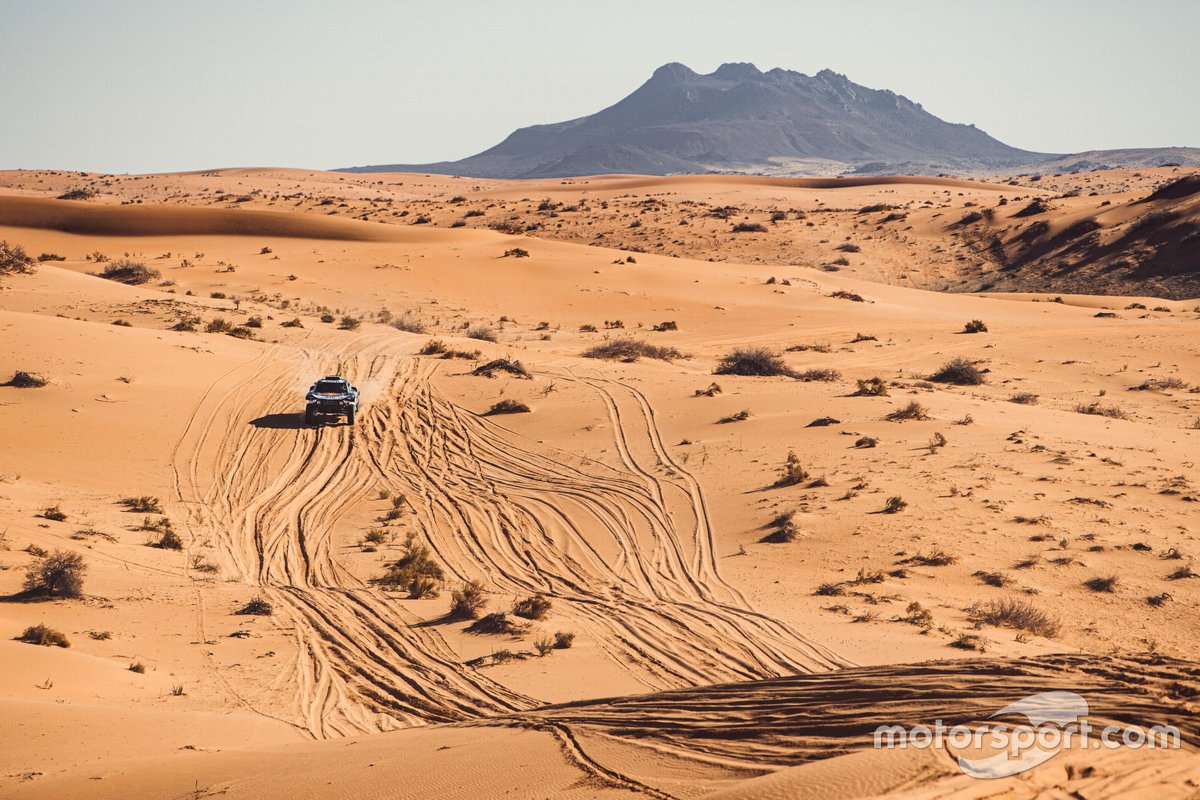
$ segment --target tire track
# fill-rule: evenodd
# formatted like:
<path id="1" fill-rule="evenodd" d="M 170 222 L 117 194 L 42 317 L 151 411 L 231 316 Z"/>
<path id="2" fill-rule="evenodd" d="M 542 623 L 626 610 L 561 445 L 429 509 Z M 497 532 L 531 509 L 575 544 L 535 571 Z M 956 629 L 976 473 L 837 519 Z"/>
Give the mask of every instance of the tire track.
<path id="1" fill-rule="evenodd" d="M 389 455 L 371 460 L 382 484 L 419 500 L 413 505 L 431 548 L 456 578 L 483 576 L 492 590 L 508 595 L 543 592 L 553 596 L 558 608 L 584 623 L 614 658 L 650 688 L 664 688 L 828 670 L 848 662 L 749 607 L 742 596 L 718 578 L 706 505 L 697 480 L 670 457 L 662 443 L 652 409 L 643 395 L 611 382 L 555 376 L 588 384 L 606 405 L 624 470 L 576 460 L 519 438 L 439 397 L 429 380 L 435 367 L 413 362 L 397 380 L 397 389 L 383 400 L 374 424 L 365 430 L 370 451 Z"/>
<path id="2" fill-rule="evenodd" d="M 542 592 L 613 661 L 648 689 L 666 689 L 831 670 L 848 662 L 755 610 L 719 576 L 704 495 L 697 480 L 672 458 L 661 440 L 653 408 L 642 393 L 602 378 L 560 377 L 588 386 L 607 410 L 621 464 L 615 467 L 532 443 L 445 400 L 432 385 L 437 362 L 389 357 L 390 339 L 365 334 L 341 339 L 333 350 L 302 352 L 277 347 L 228 372 L 208 389 L 175 451 L 176 494 L 188 507 L 192 549 L 211 553 L 228 576 L 259 586 L 296 630 L 296 656 L 278 683 L 294 688 L 296 723 L 318 738 L 437 722 L 454 722 L 517 712 L 539 705 L 463 663 L 435 630 L 377 589 L 366 586 L 337 561 L 331 537 L 341 517 L 379 487 L 409 497 L 416 529 L 454 580 L 482 578 L 490 592 L 505 596 Z M 384 387 L 365 404 L 357 425 L 309 429 L 265 410 L 292 406 L 309 376 L 337 372 L 366 387 Z"/>
<path id="3" fill-rule="evenodd" d="M 433 722 L 451 722 L 531 707 L 534 702 L 502 687 L 458 661 L 436 633 L 414 627 L 417 621 L 375 590 L 363 586 L 335 559 L 330 536 L 339 518 L 366 496 L 374 479 L 356 428 L 346 426 L 305 429 L 285 422 L 270 428 L 251 424 L 266 409 L 292 406 L 303 375 L 337 371 L 359 382 L 380 378 L 388 362 L 369 353 L 361 338 L 345 344 L 333 363 L 278 349 L 228 373 L 206 395 L 175 452 L 178 497 L 189 506 L 189 524 L 196 547 L 208 543 L 224 571 L 240 581 L 260 586 L 282 615 L 296 626 L 298 654 L 289 676 L 297 693 L 296 721 L 315 737 L 340 736 Z"/>

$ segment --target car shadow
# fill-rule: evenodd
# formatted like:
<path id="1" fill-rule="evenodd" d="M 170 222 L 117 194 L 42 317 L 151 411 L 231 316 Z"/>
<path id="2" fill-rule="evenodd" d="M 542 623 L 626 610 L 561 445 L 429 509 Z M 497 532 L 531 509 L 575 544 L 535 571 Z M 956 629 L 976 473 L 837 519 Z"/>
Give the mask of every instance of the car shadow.
<path id="1" fill-rule="evenodd" d="M 262 429 L 301 429 L 307 427 L 305 423 L 305 415 L 301 413 L 277 413 L 265 415 L 250 421 L 251 426 Z"/>

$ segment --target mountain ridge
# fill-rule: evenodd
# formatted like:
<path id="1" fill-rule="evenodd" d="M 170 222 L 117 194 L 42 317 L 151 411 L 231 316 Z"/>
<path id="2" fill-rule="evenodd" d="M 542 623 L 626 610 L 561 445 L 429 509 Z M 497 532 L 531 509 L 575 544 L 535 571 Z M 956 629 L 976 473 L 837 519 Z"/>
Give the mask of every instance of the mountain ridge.
<path id="1" fill-rule="evenodd" d="M 728 62 L 705 75 L 672 61 L 657 68 L 647 81 L 621 100 L 593 114 L 562 122 L 520 127 L 492 148 L 465 159 L 424 164 L 392 164 L 342 168 L 346 172 L 422 172 L 505 179 L 540 178 L 616 173 L 658 175 L 708 173 L 797 175 L 942 173 L 995 174 L 1075 163 L 1088 168 L 1155 166 L 1165 159 L 1200 164 L 1200 150 L 1193 148 L 1158 148 L 1066 154 L 1037 153 L 1007 145 L 971 124 L 950 123 L 930 114 L 918 103 L 889 90 L 867 88 L 828 68 L 811 75 L 776 67 L 765 72 L 748 62 Z"/>

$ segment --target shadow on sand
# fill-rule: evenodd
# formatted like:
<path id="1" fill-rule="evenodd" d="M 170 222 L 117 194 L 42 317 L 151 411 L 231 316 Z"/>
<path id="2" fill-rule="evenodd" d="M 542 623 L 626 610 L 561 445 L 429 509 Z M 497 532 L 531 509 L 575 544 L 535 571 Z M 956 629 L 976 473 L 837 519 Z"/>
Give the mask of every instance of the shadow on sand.
<path id="1" fill-rule="evenodd" d="M 305 423 L 305 417 L 303 413 L 278 413 L 265 415 L 250 421 L 250 424 L 257 428 L 264 429 L 301 429 L 307 427 Z"/>

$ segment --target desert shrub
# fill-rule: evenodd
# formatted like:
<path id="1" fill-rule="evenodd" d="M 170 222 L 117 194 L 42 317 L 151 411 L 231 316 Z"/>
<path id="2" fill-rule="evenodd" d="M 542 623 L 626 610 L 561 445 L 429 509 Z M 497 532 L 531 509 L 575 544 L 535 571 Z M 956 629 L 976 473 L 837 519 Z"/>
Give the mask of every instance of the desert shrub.
<path id="1" fill-rule="evenodd" d="M 415 534 L 410 533 L 404 545 L 405 550 L 400 559 L 387 566 L 387 573 L 376 582 L 389 587 L 408 589 L 410 596 L 436 596 L 437 591 L 426 584 L 433 582 L 442 582 L 445 576 L 443 569 L 433 558 L 431 549 L 423 542 L 418 541 Z M 420 592 L 415 592 L 414 587 Z"/>
<path id="2" fill-rule="evenodd" d="M 965 324 L 963 332 L 967 334 L 974 334 L 986 332 L 988 331 L 987 326 L 982 320 L 974 319 Z"/>
<path id="3" fill-rule="evenodd" d="M 236 611 L 235 614 L 242 615 L 271 616 L 275 612 L 272 603 L 268 600 L 260 596 L 256 596 L 249 601 L 241 608 Z"/>
<path id="4" fill-rule="evenodd" d="M 1138 385 L 1130 388 L 1131 390 L 1140 391 L 1154 391 L 1177 390 L 1188 389 L 1188 384 L 1181 379 L 1172 376 L 1164 378 L 1151 378 Z"/>
<path id="5" fill-rule="evenodd" d="M 410 333 L 418 334 L 422 334 L 426 332 L 426 327 L 418 318 L 410 314 L 405 314 L 391 321 L 392 326 L 398 330 Z"/>
<path id="6" fill-rule="evenodd" d="M 575 638 L 575 634 L 571 632 L 556 632 L 554 635 L 554 645 L 555 649 L 570 649 L 573 644 Z"/>
<path id="7" fill-rule="evenodd" d="M 973 363 L 964 358 L 956 357 L 942 366 L 938 371 L 929 376 L 930 381 L 960 385 L 981 385 L 984 381 L 983 375 Z"/>
<path id="8" fill-rule="evenodd" d="M 532 620 L 540 620 L 545 617 L 552 605 L 550 599 L 542 595 L 532 595 L 518 601 L 513 608 L 513 613 L 521 617 Z"/>
<path id="9" fill-rule="evenodd" d="M 248 319 L 244 324 L 245 328 L 260 329 L 263 327 L 263 321 L 261 317 L 253 316 Z"/>
<path id="10" fill-rule="evenodd" d="M 985 637 L 978 634 L 963 632 L 954 640 L 950 642 L 950 646 L 961 649 L 985 652 L 988 643 Z"/>
<path id="11" fill-rule="evenodd" d="M 796 373 L 788 367 L 780 355 L 766 348 L 758 347 L 738 348 L 722 357 L 714 370 L 714 374 L 723 374 L 745 376 L 782 376 L 795 377 Z"/>
<path id="12" fill-rule="evenodd" d="M 505 251 L 503 257 L 525 258 L 530 256 L 530 254 L 527 250 L 517 247 L 519 248 L 513 248 Z"/>
<path id="13" fill-rule="evenodd" d="M 99 277 L 129 285 L 141 285 L 160 278 L 160 271 L 148 267 L 144 264 L 127 259 L 119 259 L 109 264 L 100 274 Z"/>
<path id="14" fill-rule="evenodd" d="M 0 241 L 0 275 L 9 274 L 31 274 L 36 272 L 36 262 L 29 256 L 21 245 L 15 244 L 10 244 L 6 241 Z"/>
<path id="15" fill-rule="evenodd" d="M 1039 400 L 1039 395 L 1028 392 L 1013 394 L 1009 399 L 1009 402 L 1025 405 L 1035 405 Z"/>
<path id="16" fill-rule="evenodd" d="M 988 585 L 1001 588 L 1011 583 L 1011 579 L 1003 573 L 997 572 L 992 572 L 980 571 L 973 574 L 978 577 L 982 582 Z"/>
<path id="17" fill-rule="evenodd" d="M 173 528 L 168 527 L 166 530 L 162 531 L 159 539 L 152 545 L 161 549 L 168 549 L 177 551 L 181 551 L 184 545 L 183 540 Z"/>
<path id="18" fill-rule="evenodd" d="M 51 261 L 60 262 L 66 260 L 65 256 L 52 253 L 42 253 L 37 258 L 37 262 L 44 262 Z"/>
<path id="19" fill-rule="evenodd" d="M 126 507 L 131 512 L 146 514 L 162 514 L 163 512 L 160 501 L 157 497 L 147 496 L 142 496 L 138 497 L 127 497 L 120 500 L 119 504 Z"/>
<path id="20" fill-rule="evenodd" d="M 986 604 L 976 603 L 968 611 L 968 618 L 975 622 L 1011 628 L 1024 631 L 1047 638 L 1052 638 L 1060 632 L 1061 625 L 1057 618 L 1023 599 L 1010 598 L 990 601 Z"/>
<path id="21" fill-rule="evenodd" d="M 421 355 L 430 355 L 443 354 L 447 352 L 447 347 L 443 341 L 435 339 L 430 339 L 417 353 Z"/>
<path id="22" fill-rule="evenodd" d="M 714 382 L 704 389 L 696 389 L 693 396 L 698 397 L 704 396 L 709 397 L 713 397 L 723 393 L 720 385 Z"/>
<path id="23" fill-rule="evenodd" d="M 216 317 L 208 323 L 205 328 L 206 332 L 211 333 L 219 333 L 228 334 L 236 327 L 230 322 L 220 317 Z"/>
<path id="24" fill-rule="evenodd" d="M 298 318 L 294 318 L 291 320 L 285 321 L 281 323 L 281 327 L 286 328 L 304 328 L 302 321 Z"/>
<path id="25" fill-rule="evenodd" d="M 546 636 L 538 636 L 533 643 L 535 649 L 540 657 L 544 657 L 549 654 L 555 649 L 554 640 Z"/>
<path id="26" fill-rule="evenodd" d="M 475 619 L 486 605 L 487 601 L 484 595 L 484 587 L 478 580 L 465 582 L 459 589 L 452 591 L 451 598 L 452 602 L 449 614 L 452 619 Z"/>
<path id="27" fill-rule="evenodd" d="M 884 513 L 891 514 L 898 513 L 907 507 L 907 503 L 901 496 L 893 496 L 888 499 L 882 512 Z"/>
<path id="28" fill-rule="evenodd" d="M 481 356 L 481 351 L 477 349 L 473 351 L 469 351 L 454 349 L 447 349 L 441 355 L 441 359 L 453 359 L 478 360 Z"/>
<path id="29" fill-rule="evenodd" d="M 146 672 L 146 668 L 144 664 L 140 662 L 135 662 L 128 667 L 129 671 L 139 674 L 143 674 Z"/>
<path id="30" fill-rule="evenodd" d="M 830 294 L 829 297 L 837 299 L 843 299 L 855 302 L 866 302 L 864 297 L 856 293 L 843 290 L 837 290 Z"/>
<path id="31" fill-rule="evenodd" d="M 678 331 L 678 326 L 675 321 L 664 321 L 652 326 L 653 331 L 657 332 Z"/>
<path id="32" fill-rule="evenodd" d="M 191 557 L 190 564 L 191 568 L 199 572 L 207 574 L 214 574 L 220 571 L 219 565 L 209 561 L 203 553 L 194 553 Z"/>
<path id="33" fill-rule="evenodd" d="M 485 614 L 466 627 L 470 633 L 488 633 L 505 634 L 505 636 L 516 636 L 529 630 L 529 622 L 518 622 L 509 618 L 508 612 L 493 612 L 489 614 Z"/>
<path id="34" fill-rule="evenodd" d="M 44 387 L 48 384 L 48 380 L 43 376 L 39 374 L 25 371 L 15 371 L 13 376 L 5 385 L 10 387 L 19 388 L 40 388 Z"/>
<path id="35" fill-rule="evenodd" d="M 1089 404 L 1077 404 L 1074 409 L 1078 413 L 1090 415 L 1102 416 L 1115 419 L 1124 419 L 1127 417 L 1126 412 L 1115 406 L 1104 406 L 1098 402 L 1093 402 Z"/>
<path id="36" fill-rule="evenodd" d="M 326 312 L 321 314 L 319 318 L 321 322 L 327 324 L 331 324 L 336 321 L 336 317 L 332 313 Z"/>
<path id="37" fill-rule="evenodd" d="M 426 597 L 436 598 L 439 594 L 439 582 L 430 577 L 424 576 L 418 576 L 412 580 L 409 586 L 409 599 L 420 599 Z"/>
<path id="38" fill-rule="evenodd" d="M 775 485 L 780 487 L 796 485 L 809 479 L 809 474 L 803 467 L 797 454 L 793 451 L 789 451 L 780 475 Z"/>
<path id="39" fill-rule="evenodd" d="M 65 648 L 70 647 L 70 643 L 66 635 L 43 624 L 27 627 L 21 635 L 15 637 L 17 641 L 43 646 L 55 646 Z"/>
<path id="40" fill-rule="evenodd" d="M 531 412 L 531 408 L 525 403 L 511 399 L 503 399 L 492 405 L 484 414 L 485 416 L 520 413 L 527 413 Z"/>
<path id="41" fill-rule="evenodd" d="M 518 623 L 509 618 L 508 612 L 490 612 L 479 618 L 466 629 L 472 633 L 507 635 L 515 635 L 525 632 L 528 628 L 527 623 Z"/>
<path id="42" fill-rule="evenodd" d="M 825 427 L 840 424 L 841 420 L 828 416 L 815 419 L 806 425 L 805 427 Z"/>
<path id="43" fill-rule="evenodd" d="M 650 358 L 667 361 L 687 357 L 676 348 L 659 346 L 640 340 L 628 338 L 622 338 L 608 341 L 584 351 L 581 355 L 588 358 L 628 361 L 633 361 L 639 358 Z"/>
<path id="44" fill-rule="evenodd" d="M 1116 587 L 1119 582 L 1119 578 L 1115 575 L 1097 576 L 1084 581 L 1084 586 L 1095 592 L 1099 592 L 1110 593 L 1114 592 Z"/>
<path id="45" fill-rule="evenodd" d="M 814 595 L 823 596 L 840 596 L 845 594 L 845 589 L 841 584 L 833 583 L 823 583 L 814 590 Z"/>
<path id="46" fill-rule="evenodd" d="M 932 612 L 924 607 L 918 601 L 912 601 L 907 605 L 905 616 L 899 618 L 900 621 L 907 622 L 925 628 L 933 627 L 933 617 Z"/>
<path id="47" fill-rule="evenodd" d="M 183 542 L 181 537 L 177 534 L 168 518 L 164 516 L 157 520 L 146 517 L 141 526 L 142 530 L 153 531 L 159 533 L 159 538 L 149 543 L 150 545 L 161 549 L 183 550 Z"/>
<path id="48" fill-rule="evenodd" d="M 25 591 L 34 594 L 67 597 L 78 597 L 82 595 L 83 577 L 86 572 L 86 563 L 80 554 L 59 550 L 55 550 L 44 558 L 30 565 L 25 576 L 24 587 Z"/>
<path id="49" fill-rule="evenodd" d="M 759 223 L 738 223 L 732 227 L 731 232 L 735 233 L 754 232 L 766 232 L 767 228 L 763 225 Z"/>
<path id="50" fill-rule="evenodd" d="M 824 368 L 813 368 L 800 373 L 796 376 L 799 380 L 807 382 L 833 382 L 841 379 L 841 375 L 837 369 Z"/>
<path id="51" fill-rule="evenodd" d="M 958 558 L 939 549 L 935 549 L 927 554 L 923 553 L 919 553 L 911 558 L 907 559 L 905 563 L 913 563 L 924 566 L 945 566 L 953 564 L 957 562 Z"/>
<path id="52" fill-rule="evenodd" d="M 860 449 L 867 449 L 876 447 L 879 443 L 879 439 L 874 437 L 864 436 L 856 440 L 853 447 Z"/>
<path id="53" fill-rule="evenodd" d="M 882 571 L 862 567 L 858 572 L 855 578 L 852 582 L 857 585 L 882 583 L 886 578 Z"/>
<path id="54" fill-rule="evenodd" d="M 884 381 L 878 377 L 873 377 L 868 379 L 861 379 L 857 380 L 857 389 L 854 396 L 888 396 L 887 386 Z"/>
<path id="55" fill-rule="evenodd" d="M 504 358 L 493 360 L 474 369 L 471 374 L 490 378 L 495 377 L 495 373 L 502 372 L 507 373 L 515 377 L 530 380 L 532 376 L 520 361 L 515 361 Z"/>
<path id="56" fill-rule="evenodd" d="M 39 516 L 47 520 L 62 522 L 68 520 L 68 515 L 62 511 L 60 505 L 55 505 L 47 507 L 41 511 Z"/>
<path id="57" fill-rule="evenodd" d="M 1025 217 L 1045 213 L 1049 208 L 1046 202 L 1040 198 L 1035 198 L 1027 205 L 1012 216 L 1017 217 Z"/>
<path id="58" fill-rule="evenodd" d="M 743 410 L 733 413 L 718 420 L 718 423 L 724 424 L 747 420 L 750 418 L 751 414 L 748 409 L 743 409 Z"/>
<path id="59" fill-rule="evenodd" d="M 491 342 L 497 342 L 497 333 L 489 326 L 480 324 L 472 326 L 467 329 L 466 336 L 473 339 Z"/>
<path id="60" fill-rule="evenodd" d="M 350 331 L 358 330 L 361 325 L 361 319 L 352 316 L 346 315 L 341 318 L 338 329 Z"/>
<path id="61" fill-rule="evenodd" d="M 776 529 L 763 538 L 763 542 L 776 543 L 791 543 L 800 537 L 801 531 L 796 521 L 796 511 L 787 511 L 778 515 L 770 524 Z"/>
<path id="62" fill-rule="evenodd" d="M 246 340 L 254 339 L 254 333 L 252 328 L 242 325 L 234 327 L 226 333 L 228 335 L 235 338 Z"/>
<path id="63" fill-rule="evenodd" d="M 894 410 L 884 417 L 889 421 L 920 421 L 929 419 L 927 409 L 918 402 L 913 400 L 904 407 Z"/>

